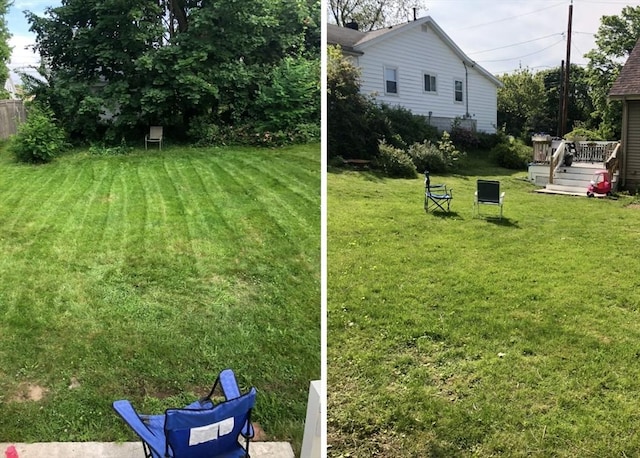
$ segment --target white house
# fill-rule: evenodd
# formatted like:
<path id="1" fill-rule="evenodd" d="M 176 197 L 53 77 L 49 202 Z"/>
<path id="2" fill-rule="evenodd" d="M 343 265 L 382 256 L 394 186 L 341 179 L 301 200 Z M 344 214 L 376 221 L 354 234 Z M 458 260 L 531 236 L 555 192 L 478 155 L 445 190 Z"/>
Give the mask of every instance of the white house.
<path id="1" fill-rule="evenodd" d="M 354 23 L 345 28 L 327 23 L 327 44 L 340 46 L 344 55 L 349 56 L 361 71 L 361 93 L 375 96 L 378 102 L 393 106 L 399 105 L 428 118 L 431 124 L 442 130 L 449 129 L 455 118 L 463 119 L 464 125 L 472 125 L 479 131 L 495 133 L 497 121 L 497 89 L 503 85 L 498 79 L 468 57 L 437 24 L 431 17 L 427 16 L 407 23 L 369 32 L 359 31 Z"/>

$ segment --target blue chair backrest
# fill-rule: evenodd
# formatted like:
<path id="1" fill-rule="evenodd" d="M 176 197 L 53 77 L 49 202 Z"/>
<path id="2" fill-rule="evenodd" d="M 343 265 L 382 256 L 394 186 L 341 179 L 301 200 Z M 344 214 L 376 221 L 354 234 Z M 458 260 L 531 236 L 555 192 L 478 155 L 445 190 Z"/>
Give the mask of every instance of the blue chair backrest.
<path id="1" fill-rule="evenodd" d="M 238 448 L 238 438 L 246 422 L 250 420 L 250 413 L 255 403 L 256 391 L 254 387 L 249 392 L 235 399 L 229 400 L 216 405 L 211 409 L 196 410 L 188 409 L 170 409 L 166 410 L 165 431 L 168 446 L 173 452 L 173 457 L 204 458 L 218 455 Z"/>
<path id="2" fill-rule="evenodd" d="M 477 190 L 478 202 L 500 203 L 500 185 L 499 181 L 487 180 L 477 180 Z"/>

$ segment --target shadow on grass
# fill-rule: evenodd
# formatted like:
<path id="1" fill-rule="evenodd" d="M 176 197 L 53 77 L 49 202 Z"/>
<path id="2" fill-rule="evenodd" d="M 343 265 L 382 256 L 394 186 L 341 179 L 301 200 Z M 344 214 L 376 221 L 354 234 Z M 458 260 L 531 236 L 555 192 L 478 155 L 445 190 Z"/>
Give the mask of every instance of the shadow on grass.
<path id="1" fill-rule="evenodd" d="M 448 212 L 446 211 L 437 210 L 433 211 L 429 211 L 429 212 L 425 211 L 425 214 L 428 215 L 441 218 L 457 218 L 462 219 L 458 213 L 454 211 L 450 211 Z"/>
<path id="2" fill-rule="evenodd" d="M 519 228 L 519 226 L 516 222 L 504 217 L 502 218 L 494 216 L 482 216 L 474 218 L 477 219 L 484 220 L 485 222 L 494 224 L 498 226 L 501 226 L 515 228 Z"/>

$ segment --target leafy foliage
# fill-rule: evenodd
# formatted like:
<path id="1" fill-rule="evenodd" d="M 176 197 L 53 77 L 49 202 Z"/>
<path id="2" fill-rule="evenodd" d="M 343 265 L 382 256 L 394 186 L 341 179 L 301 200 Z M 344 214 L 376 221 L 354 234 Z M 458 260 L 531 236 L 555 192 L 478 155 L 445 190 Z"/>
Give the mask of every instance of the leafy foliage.
<path id="1" fill-rule="evenodd" d="M 456 169 L 459 163 L 459 160 L 465 156 L 465 153 L 458 150 L 451 139 L 450 134 L 445 131 L 442 135 L 440 140 L 437 142 L 438 150 L 442 153 L 446 166 L 448 170 Z"/>
<path id="2" fill-rule="evenodd" d="M 544 87 L 541 80 L 531 70 L 524 68 L 510 74 L 501 75 L 500 79 L 505 86 L 498 89 L 498 111 L 497 116 L 498 124 L 506 127 L 507 133 L 520 137 L 524 137 L 536 130 L 540 120 L 543 116 L 543 105 L 539 102 L 544 99 Z"/>
<path id="3" fill-rule="evenodd" d="M 407 153 L 412 160 L 418 172 L 429 171 L 433 173 L 442 173 L 446 171 L 447 167 L 445 159 L 443 154 L 436 145 L 427 140 L 421 143 L 415 143 L 410 146 Z"/>
<path id="4" fill-rule="evenodd" d="M 640 37 L 640 7 L 625 6 L 619 16 L 603 16 L 598 31 L 595 36 L 596 48 L 590 51 L 586 55 L 589 59 L 587 67 L 588 79 L 591 90 L 591 95 L 595 109 L 593 115 L 595 120 L 593 124 L 598 126 L 602 136 L 608 138 L 619 138 L 621 133 L 622 105 L 620 101 L 612 101 L 608 99 L 608 94 L 624 63 Z"/>
<path id="5" fill-rule="evenodd" d="M 424 0 L 330 0 L 328 3 L 329 13 L 334 22 L 342 26 L 353 21 L 357 23 L 360 29 L 368 31 L 386 26 L 393 25 L 411 20 L 413 16 L 413 8 L 424 9 L 426 6 Z"/>
<path id="6" fill-rule="evenodd" d="M 415 166 L 410 156 L 402 150 L 394 147 L 382 141 L 379 146 L 379 153 L 374 164 L 383 171 L 385 175 L 394 178 L 415 178 L 417 174 Z"/>
<path id="7" fill-rule="evenodd" d="M 9 40 L 11 37 L 8 27 L 6 17 L 7 14 L 12 2 L 8 0 L 0 0 L 0 83 L 0 99 L 8 98 L 8 93 L 4 87 L 4 82 L 9 78 L 9 69 L 7 65 L 11 57 L 11 49 L 9 45 Z"/>
<path id="8" fill-rule="evenodd" d="M 461 126 L 454 122 L 454 123 L 449 134 L 451 140 L 456 147 L 465 150 L 472 150 L 478 148 L 480 141 L 476 131 Z"/>
<path id="9" fill-rule="evenodd" d="M 247 124 L 270 130 L 289 130 L 293 124 L 319 122 L 318 70 L 319 66 L 319 3 L 296 0 L 260 0 L 249 2 L 187 2 L 175 0 L 163 2 L 104 0 L 70 0 L 55 8 L 48 8 L 43 17 L 27 12 L 32 31 L 36 33 L 36 47 L 48 65 L 44 84 L 31 80 L 28 85 L 37 98 L 50 106 L 75 140 L 105 140 L 115 143 L 123 136 L 139 138 L 149 125 L 162 125 L 177 138 L 185 138 L 194 119 L 223 127 Z"/>
<path id="10" fill-rule="evenodd" d="M 564 138 L 568 140 L 576 140 L 583 139 L 581 140 L 601 141 L 606 139 L 602 138 L 598 132 L 587 129 L 583 127 L 579 127 L 565 134 Z"/>
<path id="11" fill-rule="evenodd" d="M 518 140 L 512 139 L 500 143 L 493 148 L 490 152 L 490 156 L 495 164 L 508 169 L 521 170 L 526 169 L 527 165 L 531 160 L 532 153 L 531 149 Z"/>
<path id="12" fill-rule="evenodd" d="M 20 125 L 17 133 L 11 140 L 9 148 L 13 153 L 18 161 L 30 163 L 45 163 L 49 162 L 65 150 L 67 144 L 65 140 L 66 134 L 64 130 L 56 124 L 52 114 L 49 110 L 41 108 L 37 106 L 31 106 L 26 122 Z"/>

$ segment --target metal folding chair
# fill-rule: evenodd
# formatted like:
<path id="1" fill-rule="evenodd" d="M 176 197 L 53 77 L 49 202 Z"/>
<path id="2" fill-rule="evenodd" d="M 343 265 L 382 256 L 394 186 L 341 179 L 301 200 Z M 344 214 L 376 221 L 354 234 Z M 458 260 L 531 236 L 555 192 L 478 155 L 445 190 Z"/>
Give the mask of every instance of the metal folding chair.
<path id="1" fill-rule="evenodd" d="M 425 170 L 425 195 L 424 208 L 428 213 L 430 208 L 434 210 L 438 208 L 443 211 L 448 212 L 450 211 L 450 203 L 453 198 L 452 193 L 452 189 L 448 189 L 445 184 L 439 184 L 435 185 L 431 184 L 430 179 L 429 172 Z"/>

